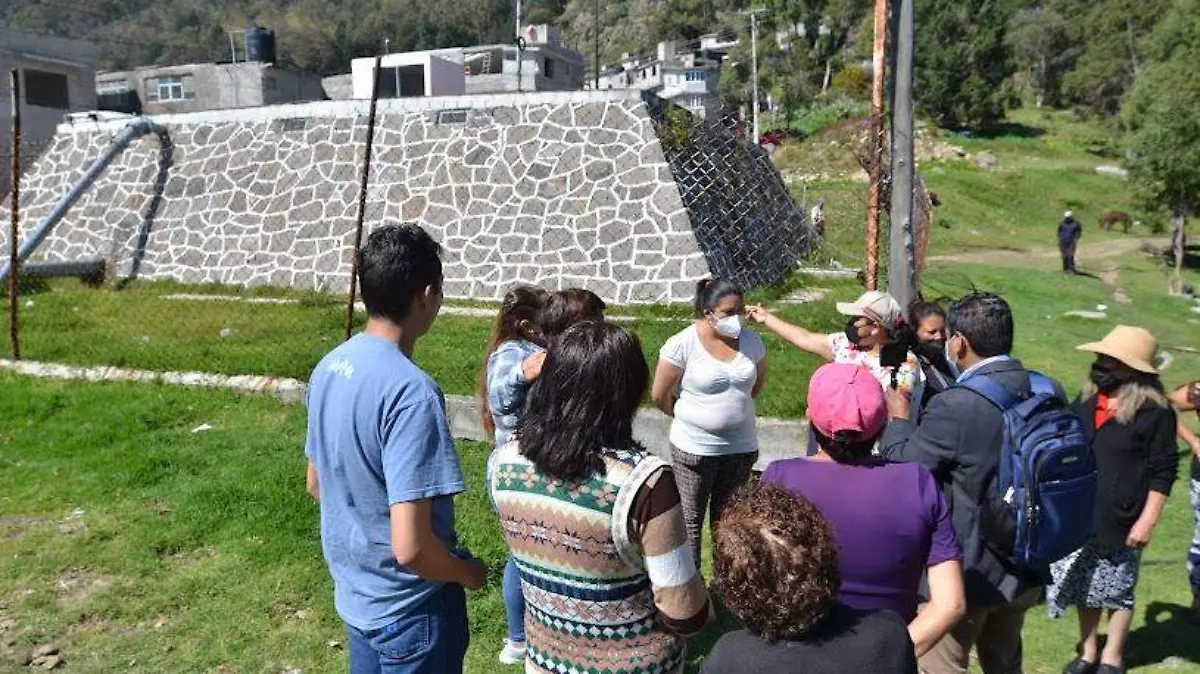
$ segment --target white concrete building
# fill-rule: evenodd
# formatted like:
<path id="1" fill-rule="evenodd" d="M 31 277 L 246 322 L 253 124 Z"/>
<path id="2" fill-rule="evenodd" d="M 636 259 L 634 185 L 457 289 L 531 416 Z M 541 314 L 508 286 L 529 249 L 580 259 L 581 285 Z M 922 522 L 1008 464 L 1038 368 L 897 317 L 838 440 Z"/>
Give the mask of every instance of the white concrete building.
<path id="1" fill-rule="evenodd" d="M 688 43 L 663 42 L 659 44 L 655 59 L 627 54 L 622 63 L 602 71 L 599 80 L 599 89 L 617 89 L 632 88 L 650 91 L 700 116 L 716 112 L 720 108 L 718 96 L 721 62 L 730 47 L 736 44 L 736 37 L 729 34 L 711 34 Z"/>
<path id="2" fill-rule="evenodd" d="M 563 43 L 557 28 L 545 24 L 522 28 L 523 49 L 505 44 L 450 48 L 384 55 L 381 62 L 380 98 L 545 91 L 567 91 L 583 89 L 585 68 L 583 55 Z M 364 57 L 352 61 L 352 98 L 371 98 L 375 57 Z M 332 98 L 337 89 L 327 82 L 326 87 Z"/>
<path id="3" fill-rule="evenodd" d="M 86 42 L 31 34 L 0 27 L 0 148 L 0 159 L 4 168 L 0 172 L 0 195 L 8 194 L 10 178 L 8 167 L 11 154 L 11 95 L 9 81 L 10 70 L 17 69 L 21 80 L 22 166 L 28 167 L 53 136 L 57 127 L 69 113 L 96 109 L 95 70 L 98 54 L 94 46 Z"/>

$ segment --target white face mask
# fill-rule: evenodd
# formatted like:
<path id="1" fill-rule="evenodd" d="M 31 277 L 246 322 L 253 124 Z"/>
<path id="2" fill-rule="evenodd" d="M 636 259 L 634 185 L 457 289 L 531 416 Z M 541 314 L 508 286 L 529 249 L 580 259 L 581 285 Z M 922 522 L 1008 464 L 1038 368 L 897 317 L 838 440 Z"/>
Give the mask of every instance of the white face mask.
<path id="1" fill-rule="evenodd" d="M 733 315 L 720 318 L 714 323 L 714 328 L 718 334 L 731 339 L 738 339 L 742 330 L 741 318 L 737 315 Z"/>

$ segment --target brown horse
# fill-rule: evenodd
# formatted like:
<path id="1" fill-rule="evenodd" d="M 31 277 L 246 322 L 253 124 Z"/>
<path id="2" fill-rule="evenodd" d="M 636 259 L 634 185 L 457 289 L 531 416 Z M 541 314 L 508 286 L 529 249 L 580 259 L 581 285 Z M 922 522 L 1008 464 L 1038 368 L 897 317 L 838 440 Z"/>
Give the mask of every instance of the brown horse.
<path id="1" fill-rule="evenodd" d="M 1099 228 L 1107 230 L 1112 230 L 1117 223 L 1121 224 L 1123 233 L 1129 233 L 1132 223 L 1132 218 L 1128 213 L 1121 211 L 1107 211 L 1101 215 L 1099 222 Z"/>

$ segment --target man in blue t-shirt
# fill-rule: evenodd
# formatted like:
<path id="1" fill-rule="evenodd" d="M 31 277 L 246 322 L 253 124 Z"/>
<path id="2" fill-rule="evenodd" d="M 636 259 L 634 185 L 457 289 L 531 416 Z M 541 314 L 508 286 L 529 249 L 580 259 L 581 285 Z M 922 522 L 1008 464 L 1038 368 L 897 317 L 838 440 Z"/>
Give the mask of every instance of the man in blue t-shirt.
<path id="1" fill-rule="evenodd" d="M 486 581 L 486 567 L 456 545 L 453 496 L 466 488 L 445 413 L 443 396 L 437 384 L 410 360 L 416 340 L 427 332 L 440 310 L 442 298 L 440 247 L 425 231 L 414 225 L 387 225 L 372 232 L 358 256 L 358 278 L 369 319 L 364 330 L 329 353 L 316 367 L 309 381 L 307 445 L 309 492 L 320 502 L 322 546 L 335 585 L 335 607 L 347 627 L 351 674 L 437 674 L 461 672 L 469 636 L 464 588 L 480 589 Z"/>

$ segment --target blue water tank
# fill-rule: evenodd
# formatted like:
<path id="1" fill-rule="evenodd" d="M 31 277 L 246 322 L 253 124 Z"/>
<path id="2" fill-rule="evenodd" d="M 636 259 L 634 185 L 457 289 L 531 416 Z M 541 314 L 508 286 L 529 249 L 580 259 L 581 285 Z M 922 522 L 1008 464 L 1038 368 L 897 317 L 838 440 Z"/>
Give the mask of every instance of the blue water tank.
<path id="1" fill-rule="evenodd" d="M 275 36 L 273 31 L 262 27 L 255 26 L 246 30 L 246 55 L 248 62 L 275 63 L 276 57 Z"/>

